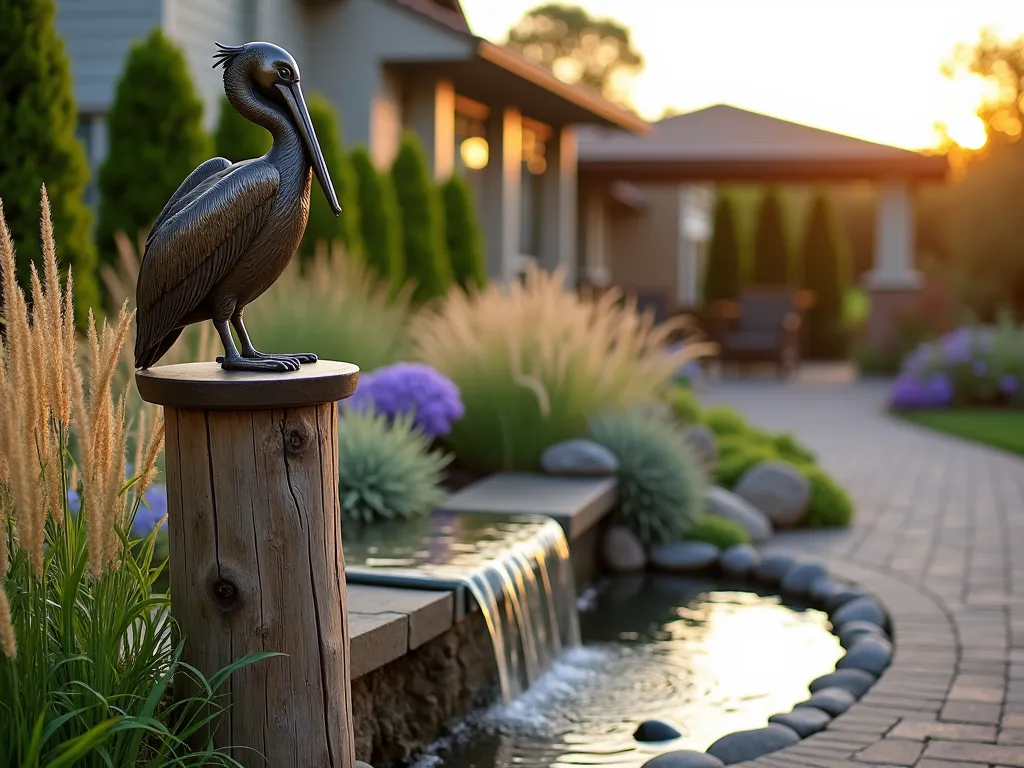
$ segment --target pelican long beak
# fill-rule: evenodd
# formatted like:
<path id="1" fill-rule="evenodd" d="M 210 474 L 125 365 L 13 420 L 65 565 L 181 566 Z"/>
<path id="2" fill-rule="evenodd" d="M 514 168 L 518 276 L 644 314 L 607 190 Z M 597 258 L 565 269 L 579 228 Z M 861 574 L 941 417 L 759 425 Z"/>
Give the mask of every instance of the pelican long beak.
<path id="1" fill-rule="evenodd" d="M 341 208 L 336 195 L 323 154 L 317 139 L 312 121 L 298 82 L 294 82 L 289 85 L 277 85 L 283 95 L 294 120 L 300 132 L 304 144 L 310 158 L 313 170 L 332 209 L 336 216 L 341 213 Z"/>

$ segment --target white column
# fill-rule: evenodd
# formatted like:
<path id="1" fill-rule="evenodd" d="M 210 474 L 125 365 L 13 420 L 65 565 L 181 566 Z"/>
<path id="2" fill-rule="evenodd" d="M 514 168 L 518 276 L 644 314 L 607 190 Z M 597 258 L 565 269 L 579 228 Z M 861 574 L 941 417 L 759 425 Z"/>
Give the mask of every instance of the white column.
<path id="1" fill-rule="evenodd" d="M 908 183 L 903 182 L 885 182 L 879 186 L 876 216 L 875 251 L 875 267 L 866 277 L 866 286 L 875 289 L 911 289 L 919 287 L 922 278 L 914 267 L 914 227 L 913 204 Z"/>
<path id="2" fill-rule="evenodd" d="M 542 185 L 540 262 L 545 269 L 552 270 L 560 266 L 566 270 L 566 281 L 569 286 L 576 285 L 577 231 L 577 142 L 575 129 L 569 126 L 554 129 L 554 135 L 546 147 L 546 168 L 542 178 Z"/>
<path id="3" fill-rule="evenodd" d="M 442 181 L 450 177 L 454 169 L 455 135 L 455 94 L 453 84 L 445 79 L 429 83 L 416 84 L 408 93 L 409 99 L 406 105 L 406 123 L 419 137 L 426 151 L 430 172 L 436 180 Z"/>
<path id="4" fill-rule="evenodd" d="M 487 250 L 488 274 L 493 278 L 509 281 L 515 279 L 519 271 L 522 156 L 522 122 L 519 110 L 509 107 L 501 111 L 495 110 L 487 120 L 486 137 L 489 147 L 489 161 L 483 172 L 482 214 Z"/>
<path id="5" fill-rule="evenodd" d="M 584 224 L 585 279 L 595 285 L 601 287 L 609 285 L 612 278 L 608 263 L 607 222 L 603 189 L 590 189 L 585 197 Z"/>

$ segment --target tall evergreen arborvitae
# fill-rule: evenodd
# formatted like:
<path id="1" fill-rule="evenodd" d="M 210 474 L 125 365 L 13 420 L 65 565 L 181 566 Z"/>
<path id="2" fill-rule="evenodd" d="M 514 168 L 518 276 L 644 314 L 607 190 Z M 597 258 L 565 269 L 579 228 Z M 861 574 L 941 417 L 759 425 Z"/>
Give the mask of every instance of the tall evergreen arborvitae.
<path id="1" fill-rule="evenodd" d="M 54 27 L 56 8 L 54 0 L 0 0 L 0 200 L 17 249 L 17 265 L 22 285 L 29 287 L 29 261 L 39 262 L 40 248 L 39 232 L 41 188 L 45 183 L 51 206 L 58 259 L 62 267 L 71 266 L 74 275 L 77 319 L 82 324 L 89 308 L 99 304 L 95 246 L 92 240 L 92 215 L 82 196 L 89 182 L 89 165 L 83 145 L 76 139 L 77 109 L 73 93 L 70 66 L 63 41 Z"/>
<path id="2" fill-rule="evenodd" d="M 834 212 L 829 197 L 823 192 L 816 195 L 813 201 L 802 248 L 803 286 L 814 293 L 815 301 L 807 313 L 806 330 L 807 356 L 816 359 L 838 359 L 846 354 L 846 342 L 843 325 L 843 299 L 850 280 L 847 255 L 841 244 Z"/>
<path id="3" fill-rule="evenodd" d="M 793 278 L 790 267 L 790 253 L 785 226 L 783 206 L 779 191 L 773 187 L 765 191 L 759 208 L 754 239 L 753 281 L 755 285 L 767 287 L 789 286 Z"/>
<path id="4" fill-rule="evenodd" d="M 405 269 L 407 278 L 415 281 L 414 301 L 423 302 L 444 295 L 452 281 L 452 272 L 450 258 L 447 252 L 444 229 L 444 217 L 439 192 L 430 177 L 423 149 L 417 137 L 406 131 L 392 169 L 392 176 L 402 220 Z"/>
<path id="5" fill-rule="evenodd" d="M 441 191 L 445 215 L 445 235 L 454 280 L 465 290 L 472 288 L 482 288 L 486 282 L 486 263 L 484 239 L 474 208 L 472 192 L 466 180 L 454 173 L 441 187 Z"/>
<path id="6" fill-rule="evenodd" d="M 133 240 L 149 228 L 167 201 L 186 177 L 201 163 L 211 156 L 210 140 L 203 128 L 203 104 L 193 84 L 182 51 L 157 27 L 146 39 L 135 44 L 129 54 L 108 117 L 109 154 L 100 172 L 100 210 L 97 240 L 103 261 L 115 260 L 114 234 L 121 230 Z"/>
<path id="7" fill-rule="evenodd" d="M 221 98 L 219 115 L 213 138 L 214 144 L 214 155 L 224 157 L 233 163 L 261 156 L 271 149 L 272 137 L 268 131 L 243 117 L 228 101 L 226 97 Z"/>
<path id="8" fill-rule="evenodd" d="M 377 172 L 369 153 L 364 147 L 356 147 L 350 156 L 356 182 L 360 219 L 360 226 L 366 263 L 376 270 L 378 274 L 397 288 L 405 281 L 402 228 L 397 199 L 390 175 Z"/>
<path id="9" fill-rule="evenodd" d="M 706 263 L 704 287 L 704 300 L 706 304 L 721 300 L 735 300 L 738 296 L 741 285 L 740 246 L 737 229 L 734 200 L 726 194 L 719 194 L 714 213 L 714 226 Z"/>
<path id="10" fill-rule="evenodd" d="M 355 258 L 361 258 L 363 253 L 358 197 L 354 175 L 348 156 L 344 151 L 338 117 L 331 103 L 322 95 L 313 92 L 307 96 L 307 104 L 316 135 L 325 159 L 342 212 L 336 217 L 315 177 L 312 183 L 309 220 L 299 251 L 300 258 L 309 259 L 315 252 L 317 243 L 339 241 L 344 244 L 347 252 Z"/>

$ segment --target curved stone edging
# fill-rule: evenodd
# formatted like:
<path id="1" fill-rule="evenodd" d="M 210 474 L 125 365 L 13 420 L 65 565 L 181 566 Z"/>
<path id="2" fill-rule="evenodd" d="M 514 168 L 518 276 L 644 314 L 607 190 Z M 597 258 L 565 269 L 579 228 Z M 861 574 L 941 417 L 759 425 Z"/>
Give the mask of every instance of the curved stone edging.
<path id="1" fill-rule="evenodd" d="M 895 657 L 894 645 L 888 631 L 892 629 L 891 612 L 885 599 L 875 596 L 871 588 L 849 574 L 855 567 L 833 564 L 829 568 L 818 560 L 804 559 L 798 555 L 774 550 L 763 555 L 751 545 L 739 545 L 718 553 L 712 564 L 732 578 L 750 578 L 757 583 L 778 586 L 780 595 L 808 600 L 826 611 L 847 653 L 838 660 L 836 670 L 812 681 L 809 686 L 811 698 L 796 705 L 791 712 L 772 715 L 765 727 L 731 733 L 720 738 L 704 752 L 688 750 L 668 751 L 648 761 L 644 768 L 719 768 L 726 765 L 737 766 L 770 754 L 789 754 L 859 708 L 859 704 L 875 689 Z M 845 751 L 858 740 L 848 741 L 840 739 L 829 743 L 841 745 L 834 756 L 838 760 L 847 759 L 853 753 Z M 816 745 L 807 756 L 825 759 L 828 749 Z M 699 572 L 696 567 L 672 569 L 678 572 Z"/>

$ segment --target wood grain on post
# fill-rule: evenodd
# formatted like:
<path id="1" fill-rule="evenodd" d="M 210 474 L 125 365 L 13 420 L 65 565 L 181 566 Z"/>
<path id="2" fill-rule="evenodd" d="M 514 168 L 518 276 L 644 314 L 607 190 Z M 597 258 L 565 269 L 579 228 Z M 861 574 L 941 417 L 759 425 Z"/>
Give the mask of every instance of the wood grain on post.
<path id="1" fill-rule="evenodd" d="M 184 659 L 208 676 L 249 653 L 271 651 L 287 654 L 249 666 L 232 676 L 226 687 L 230 705 L 214 737 L 217 746 L 234 747 L 231 754 L 245 766 L 355 768 L 351 704 L 349 642 L 337 472 L 337 401 L 353 394 L 359 370 L 352 365 L 322 361 L 290 373 L 223 372 L 215 362 L 167 366 L 137 372 L 137 383 L 144 400 L 164 406 L 172 611 L 185 637 Z"/>

